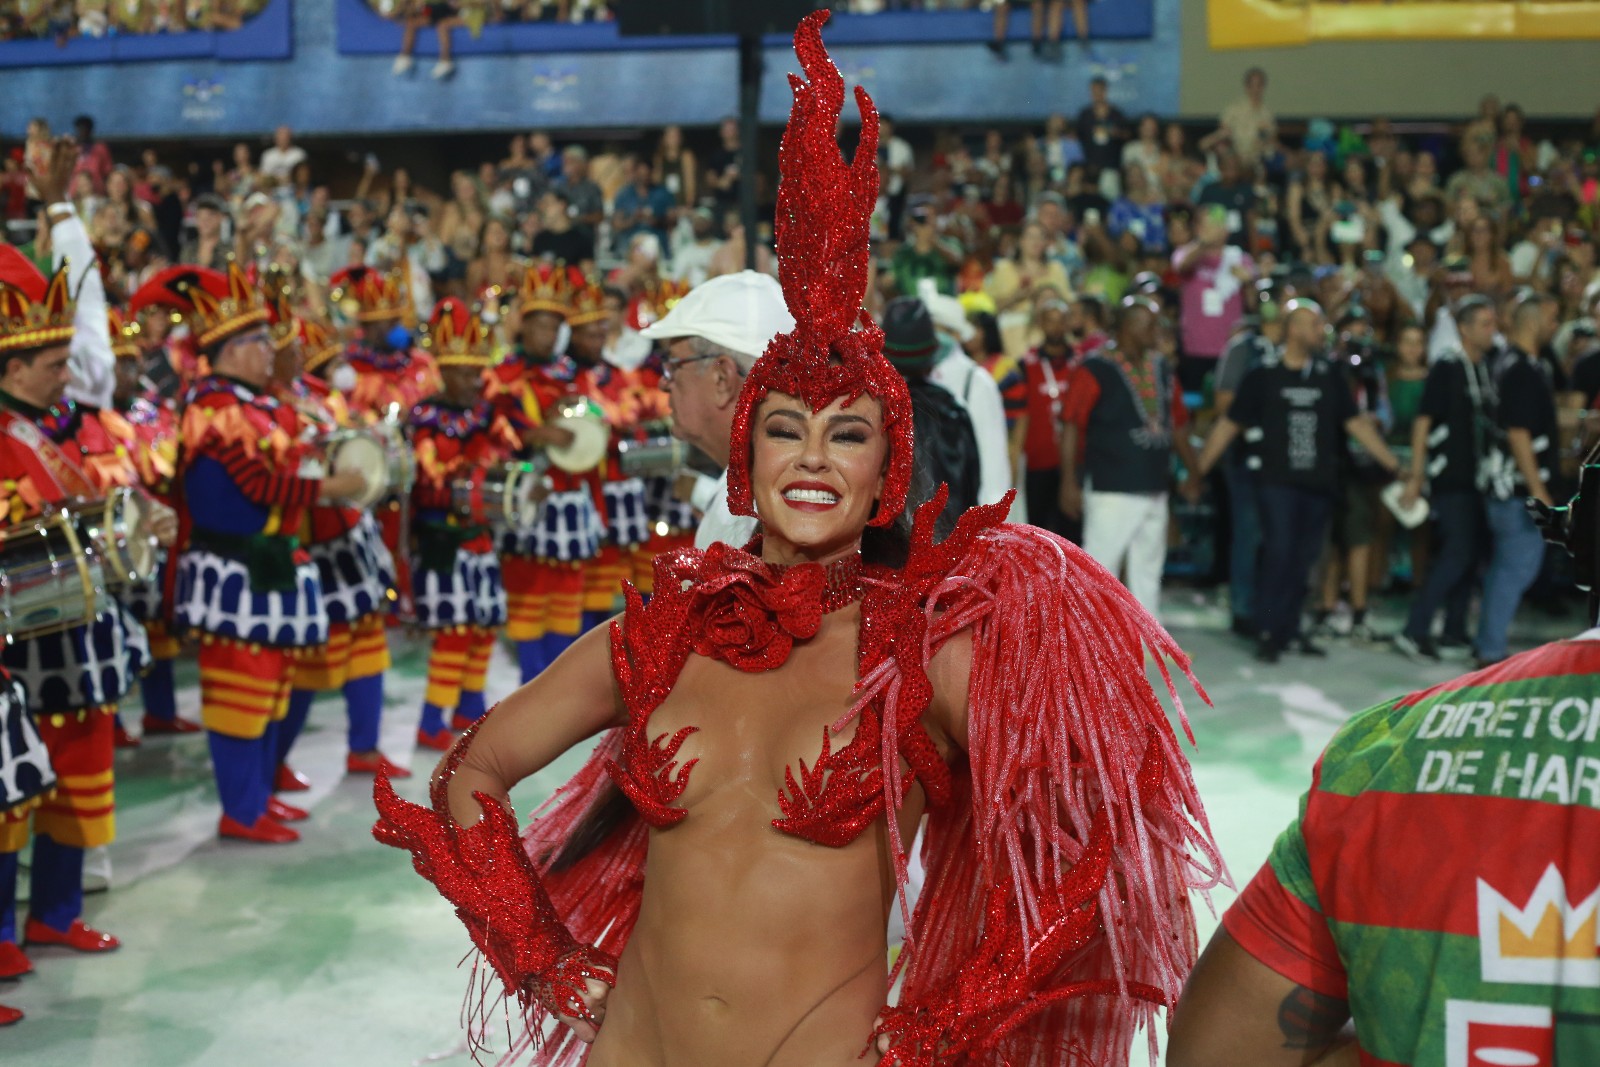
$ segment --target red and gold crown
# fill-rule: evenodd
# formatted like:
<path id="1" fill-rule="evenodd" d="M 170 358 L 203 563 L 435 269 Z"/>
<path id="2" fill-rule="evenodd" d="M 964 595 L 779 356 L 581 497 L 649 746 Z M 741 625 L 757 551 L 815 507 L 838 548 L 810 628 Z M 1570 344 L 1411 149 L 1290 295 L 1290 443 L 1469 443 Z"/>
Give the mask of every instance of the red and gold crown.
<path id="1" fill-rule="evenodd" d="M 124 312 L 115 306 L 109 306 L 108 311 L 108 327 L 112 351 L 115 357 L 137 359 L 142 357 L 141 339 L 142 327 L 137 318 Z"/>
<path id="2" fill-rule="evenodd" d="M 868 278 L 870 222 L 878 194 L 878 113 L 869 95 L 858 85 L 855 95 L 862 122 L 854 161 L 846 163 L 836 135 L 844 101 L 844 81 L 820 40 L 829 12 L 823 9 L 803 19 L 795 34 L 795 49 L 809 81 L 789 75 L 795 101 L 781 145 L 775 234 L 782 290 L 797 327 L 774 338 L 746 379 L 736 408 L 730 443 L 728 505 L 735 514 L 755 515 L 750 479 L 752 415 L 770 391 L 796 396 L 817 413 L 835 401 L 869 396 L 881 403 L 883 425 L 889 447 L 883 492 L 871 526 L 889 525 L 904 510 L 912 469 L 912 412 L 906 381 L 883 356 L 883 332 L 861 306 Z"/>
<path id="3" fill-rule="evenodd" d="M 65 265 L 48 280 L 33 263 L 9 244 L 0 243 L 0 353 L 19 352 L 69 343 L 72 338 L 75 303 L 70 294 Z"/>
<path id="4" fill-rule="evenodd" d="M 297 320 L 298 334 L 303 350 L 303 370 L 307 373 L 316 371 L 340 354 L 344 348 L 334 330 L 324 322 L 300 316 Z"/>
<path id="5" fill-rule="evenodd" d="M 262 299 L 269 313 L 269 330 L 274 350 L 283 351 L 299 339 L 299 318 L 293 307 L 294 290 L 290 274 L 278 268 L 270 268 L 261 280 Z"/>
<path id="6" fill-rule="evenodd" d="M 415 316 L 406 266 L 404 262 L 388 272 L 362 265 L 347 267 L 330 277 L 330 298 L 348 318 L 362 322 L 381 321 L 393 319 L 414 320 Z"/>
<path id="7" fill-rule="evenodd" d="M 603 320 L 610 314 L 605 305 L 605 289 L 598 281 L 577 275 L 570 299 L 570 309 L 567 319 L 569 326 L 576 327 Z"/>
<path id="8" fill-rule="evenodd" d="M 429 322 L 422 344 L 434 357 L 438 366 L 465 366 L 488 367 L 492 360 L 492 342 L 484 330 L 478 315 L 463 301 L 452 296 L 439 301 Z"/>
<path id="9" fill-rule="evenodd" d="M 236 263 L 230 263 L 225 273 L 198 266 L 180 265 L 165 269 L 140 288 L 131 299 L 129 309 L 136 313 L 150 306 L 168 307 L 180 313 L 188 323 L 195 347 L 202 353 L 233 337 L 269 322 L 269 314 L 258 288 L 250 283 Z"/>
<path id="10" fill-rule="evenodd" d="M 635 330 L 642 330 L 663 318 L 692 289 L 688 283 L 670 279 L 662 279 L 654 288 L 641 293 L 635 301 L 630 312 L 628 325 Z"/>
<path id="11" fill-rule="evenodd" d="M 563 262 L 538 262 L 529 267 L 525 273 L 519 292 L 519 307 L 522 314 L 545 312 L 558 315 L 566 319 L 570 312 L 570 301 L 574 289 L 583 284 L 583 278 L 576 268 L 569 268 Z"/>

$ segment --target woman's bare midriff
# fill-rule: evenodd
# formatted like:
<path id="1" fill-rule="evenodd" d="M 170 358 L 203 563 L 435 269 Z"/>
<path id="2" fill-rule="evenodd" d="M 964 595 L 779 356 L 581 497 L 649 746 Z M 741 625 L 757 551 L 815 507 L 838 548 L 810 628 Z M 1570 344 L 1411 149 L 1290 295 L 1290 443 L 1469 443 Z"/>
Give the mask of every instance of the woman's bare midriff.
<path id="1" fill-rule="evenodd" d="M 786 766 L 813 765 L 821 751 L 823 727 L 848 707 L 855 675 L 857 610 L 849 609 L 827 617 L 817 637 L 796 647 L 781 669 L 746 675 L 718 662 L 691 656 L 672 694 L 650 719 L 651 737 L 691 725 L 700 729 L 684 743 L 679 760 L 698 759 L 679 804 L 689 813 L 677 826 L 652 832 L 639 921 L 623 954 L 603 1025 L 589 1055 L 588 1067 L 857 1067 L 887 993 L 886 927 L 894 884 L 886 822 L 881 819 L 844 848 L 824 847 L 773 828 Z M 908 846 L 923 805 L 918 789 L 898 816 Z M 849 729 L 833 745 L 849 742 Z"/>

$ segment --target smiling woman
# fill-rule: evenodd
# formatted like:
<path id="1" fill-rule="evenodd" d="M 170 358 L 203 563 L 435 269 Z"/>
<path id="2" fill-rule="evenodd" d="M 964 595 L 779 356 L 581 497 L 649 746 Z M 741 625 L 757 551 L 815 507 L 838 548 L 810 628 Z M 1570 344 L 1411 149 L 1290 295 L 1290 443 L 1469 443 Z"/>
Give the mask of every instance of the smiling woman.
<path id="1" fill-rule="evenodd" d="M 901 1067 L 1126 1062 L 1135 1029 L 1175 999 L 1196 947 L 1187 888 L 1216 884 L 1221 868 L 1178 740 L 1144 674 L 1145 650 L 1187 666 L 1181 652 L 1117 582 L 1070 544 L 1041 531 L 1003 524 L 1009 501 L 968 512 L 943 542 L 932 537 L 944 494 L 918 510 L 898 561 L 884 562 L 870 544 L 902 520 L 913 456 L 906 382 L 882 355 L 883 334 L 861 308 L 867 269 L 867 225 L 877 191 L 875 111 L 863 92 L 861 149 L 847 164 L 834 137 L 845 89 L 819 40 L 825 12 L 804 22 L 795 40 L 804 69 L 782 153 L 778 240 L 782 285 L 797 326 L 775 339 L 744 381 L 730 437 L 729 507 L 760 519 L 762 535 L 743 551 L 725 545 L 659 557 L 649 605 L 630 589 L 624 616 L 587 635 L 456 743 L 434 779 L 431 810 L 403 802 L 379 780 L 377 839 L 413 852 L 416 867 L 452 902 L 528 1028 L 510 1054 L 533 1047 L 554 1015 L 566 1024 L 537 1050 L 537 1063 L 609 1067 L 704 1063 L 850 1067 L 868 1050 Z M 593 758 L 517 835 L 508 790 L 587 737 L 604 733 Z M 924 818 L 929 894 L 911 915 L 907 852 Z M 898 906 L 909 931 L 896 974 L 888 969 L 887 918 Z M 482 999 L 472 996 L 469 1034 L 483 1034 Z"/>

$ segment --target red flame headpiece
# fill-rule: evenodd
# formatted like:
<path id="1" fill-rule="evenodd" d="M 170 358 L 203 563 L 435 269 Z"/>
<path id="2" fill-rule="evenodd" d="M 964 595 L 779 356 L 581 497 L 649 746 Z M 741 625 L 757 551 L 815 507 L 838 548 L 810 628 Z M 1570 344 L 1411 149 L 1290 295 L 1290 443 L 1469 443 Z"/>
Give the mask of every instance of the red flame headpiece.
<path id="1" fill-rule="evenodd" d="M 789 75 L 795 100 L 781 146 L 776 231 L 780 283 L 797 327 L 773 340 L 746 379 L 736 409 L 731 438 L 728 503 L 734 514 L 755 515 L 750 483 L 750 422 L 756 408 L 771 391 L 796 396 L 818 412 L 836 400 L 868 396 L 880 402 L 889 446 L 884 490 L 871 525 L 888 525 L 903 511 L 912 471 L 912 414 L 905 380 L 882 355 L 883 333 L 861 306 L 868 278 L 870 223 L 878 192 L 878 115 L 870 96 L 860 86 L 854 91 L 863 126 L 854 161 L 846 163 L 837 141 L 837 124 L 843 108 L 844 82 L 821 41 L 821 29 L 830 16 L 824 9 L 804 19 L 795 33 L 795 50 L 809 81 Z"/>

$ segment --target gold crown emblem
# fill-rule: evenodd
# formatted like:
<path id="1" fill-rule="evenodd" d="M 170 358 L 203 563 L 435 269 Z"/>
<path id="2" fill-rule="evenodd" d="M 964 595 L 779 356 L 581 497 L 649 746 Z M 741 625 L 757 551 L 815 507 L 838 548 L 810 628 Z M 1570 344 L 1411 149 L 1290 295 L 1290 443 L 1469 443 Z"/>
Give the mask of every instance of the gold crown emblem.
<path id="1" fill-rule="evenodd" d="M 542 262 L 529 267 L 525 273 L 519 292 L 519 306 L 522 313 L 545 312 L 558 315 L 565 319 L 570 313 L 570 302 L 574 287 L 582 281 L 576 270 L 558 261 L 554 263 Z"/>
<path id="2" fill-rule="evenodd" d="M 141 343 L 142 327 L 138 319 L 115 307 L 108 307 L 108 326 L 112 352 L 118 358 L 139 358 L 141 354 Z"/>
<path id="3" fill-rule="evenodd" d="M 346 316 L 363 322 L 393 319 L 410 320 L 414 314 L 406 264 L 402 263 L 387 272 L 365 266 L 350 267 L 335 273 L 330 279 L 331 287 L 330 298 Z"/>
<path id="4" fill-rule="evenodd" d="M 592 279 L 580 279 L 572 293 L 568 318 L 569 325 L 575 327 L 605 319 L 609 313 L 605 305 L 605 290 L 600 283 Z"/>
<path id="5" fill-rule="evenodd" d="M 1523 906 L 1517 906 L 1481 878 L 1477 884 L 1480 950 L 1483 975 L 1489 981 L 1600 987 L 1600 887 L 1578 902 L 1569 900 L 1566 884 L 1560 869 L 1551 863 Z"/>
<path id="6" fill-rule="evenodd" d="M 70 294 L 65 263 L 49 280 L 28 260 L 12 246 L 0 242 L 0 352 L 22 351 L 68 343 L 72 339 L 75 303 Z"/>
<path id="7" fill-rule="evenodd" d="M 453 297 L 447 297 L 438 303 L 424 333 L 422 344 L 434 357 L 439 366 L 474 366 L 487 367 L 491 361 L 491 344 L 478 315 L 465 302 Z"/>

